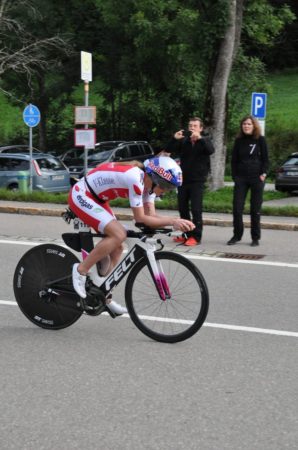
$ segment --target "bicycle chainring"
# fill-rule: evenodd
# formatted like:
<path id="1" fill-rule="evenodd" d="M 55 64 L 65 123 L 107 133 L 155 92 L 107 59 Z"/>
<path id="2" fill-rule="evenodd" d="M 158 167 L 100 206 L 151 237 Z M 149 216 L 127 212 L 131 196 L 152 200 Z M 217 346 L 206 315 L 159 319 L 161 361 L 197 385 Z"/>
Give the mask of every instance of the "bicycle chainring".
<path id="1" fill-rule="evenodd" d="M 105 300 L 106 300 L 104 293 L 97 287 L 95 285 L 91 284 L 91 285 L 87 287 L 86 292 L 87 290 L 87 295 L 86 299 L 81 299 L 84 312 L 89 315 L 94 316 L 98 315 L 105 311 L 106 311 L 106 304 Z"/>

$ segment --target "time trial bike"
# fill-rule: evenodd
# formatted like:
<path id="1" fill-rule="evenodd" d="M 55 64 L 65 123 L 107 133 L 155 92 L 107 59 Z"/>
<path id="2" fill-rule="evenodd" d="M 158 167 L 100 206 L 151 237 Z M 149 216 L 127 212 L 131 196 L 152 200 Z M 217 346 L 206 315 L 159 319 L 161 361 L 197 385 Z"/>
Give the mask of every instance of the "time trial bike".
<path id="1" fill-rule="evenodd" d="M 72 283 L 72 266 L 79 261 L 78 257 L 64 246 L 50 243 L 36 246 L 23 255 L 16 267 L 13 282 L 16 300 L 21 310 L 28 319 L 39 327 L 56 330 L 71 326 L 84 314 L 95 316 L 105 312 L 116 317 L 106 306 L 106 302 L 115 287 L 127 276 L 125 287 L 125 301 L 130 318 L 140 331 L 149 337 L 160 342 L 173 343 L 188 339 L 198 331 L 204 322 L 208 313 L 209 301 L 208 289 L 203 276 L 197 267 L 189 260 L 180 254 L 169 251 L 163 251 L 164 245 L 160 238 L 155 237 L 156 233 L 171 235 L 172 231 L 165 228 L 154 230 L 140 224 L 135 224 L 139 231 L 127 230 L 128 251 L 113 271 L 104 278 L 100 276 L 98 266 L 94 265 L 88 274 L 86 284 L 87 298 L 82 300 L 74 290 Z M 73 220 L 75 232 L 62 234 L 62 238 L 66 246 L 77 252 L 81 252 L 83 257 L 94 248 L 94 241 L 103 237 L 101 233 L 95 233 L 69 209 L 62 215 L 67 224 Z"/>

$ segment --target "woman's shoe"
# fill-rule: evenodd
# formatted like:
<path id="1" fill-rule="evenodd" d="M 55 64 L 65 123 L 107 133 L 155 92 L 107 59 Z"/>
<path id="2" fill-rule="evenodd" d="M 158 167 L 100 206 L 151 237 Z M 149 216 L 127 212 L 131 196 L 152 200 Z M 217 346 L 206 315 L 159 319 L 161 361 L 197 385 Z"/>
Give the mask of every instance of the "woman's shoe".
<path id="1" fill-rule="evenodd" d="M 87 296 L 85 287 L 86 281 L 86 275 L 83 275 L 78 272 L 78 269 L 79 263 L 75 263 L 73 266 L 72 271 L 72 281 L 74 289 L 78 295 L 82 298 L 86 298 Z"/>
<path id="2" fill-rule="evenodd" d="M 227 243 L 227 245 L 234 245 L 242 239 L 237 239 L 234 235 Z"/>
<path id="3" fill-rule="evenodd" d="M 258 246 L 259 246 L 259 240 L 255 239 L 253 239 L 250 245 L 253 247 Z"/>

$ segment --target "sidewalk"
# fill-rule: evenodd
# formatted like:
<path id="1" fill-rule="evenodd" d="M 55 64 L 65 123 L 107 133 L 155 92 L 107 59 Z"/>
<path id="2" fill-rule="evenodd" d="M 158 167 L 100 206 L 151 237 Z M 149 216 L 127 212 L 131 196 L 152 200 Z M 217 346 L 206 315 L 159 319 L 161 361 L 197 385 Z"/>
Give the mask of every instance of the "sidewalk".
<path id="1" fill-rule="evenodd" d="M 48 204 L 40 203 L 17 202 L 0 200 L 0 213 L 24 214 L 33 215 L 54 216 L 59 217 L 66 208 L 66 205 Z M 262 229 L 269 229 L 293 231 L 298 231 L 298 217 L 262 216 L 261 223 Z M 232 214 L 212 213 L 203 213 L 203 221 L 204 225 L 220 226 L 227 227 L 232 227 Z M 112 208 L 119 220 L 132 220 L 133 216 L 130 208 L 119 208 Z M 170 210 L 160 210 L 161 214 L 173 216 L 177 216 L 179 212 Z M 250 225 L 250 218 L 248 215 L 244 215 L 244 223 L 248 228 Z"/>

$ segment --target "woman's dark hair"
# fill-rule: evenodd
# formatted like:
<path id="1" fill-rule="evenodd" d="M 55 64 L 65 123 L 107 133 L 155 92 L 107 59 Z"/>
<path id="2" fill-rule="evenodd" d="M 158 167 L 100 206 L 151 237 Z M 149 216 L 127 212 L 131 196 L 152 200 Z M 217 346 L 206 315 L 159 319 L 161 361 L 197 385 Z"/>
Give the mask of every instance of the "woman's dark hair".
<path id="1" fill-rule="evenodd" d="M 238 137 L 243 137 L 247 135 L 243 132 L 242 126 L 245 121 L 249 119 L 252 121 L 253 125 L 253 131 L 252 136 L 256 139 L 258 139 L 261 135 L 261 128 L 259 123 L 257 119 L 251 115 L 246 115 L 245 118 L 244 116 L 240 122 L 240 131 Z"/>

